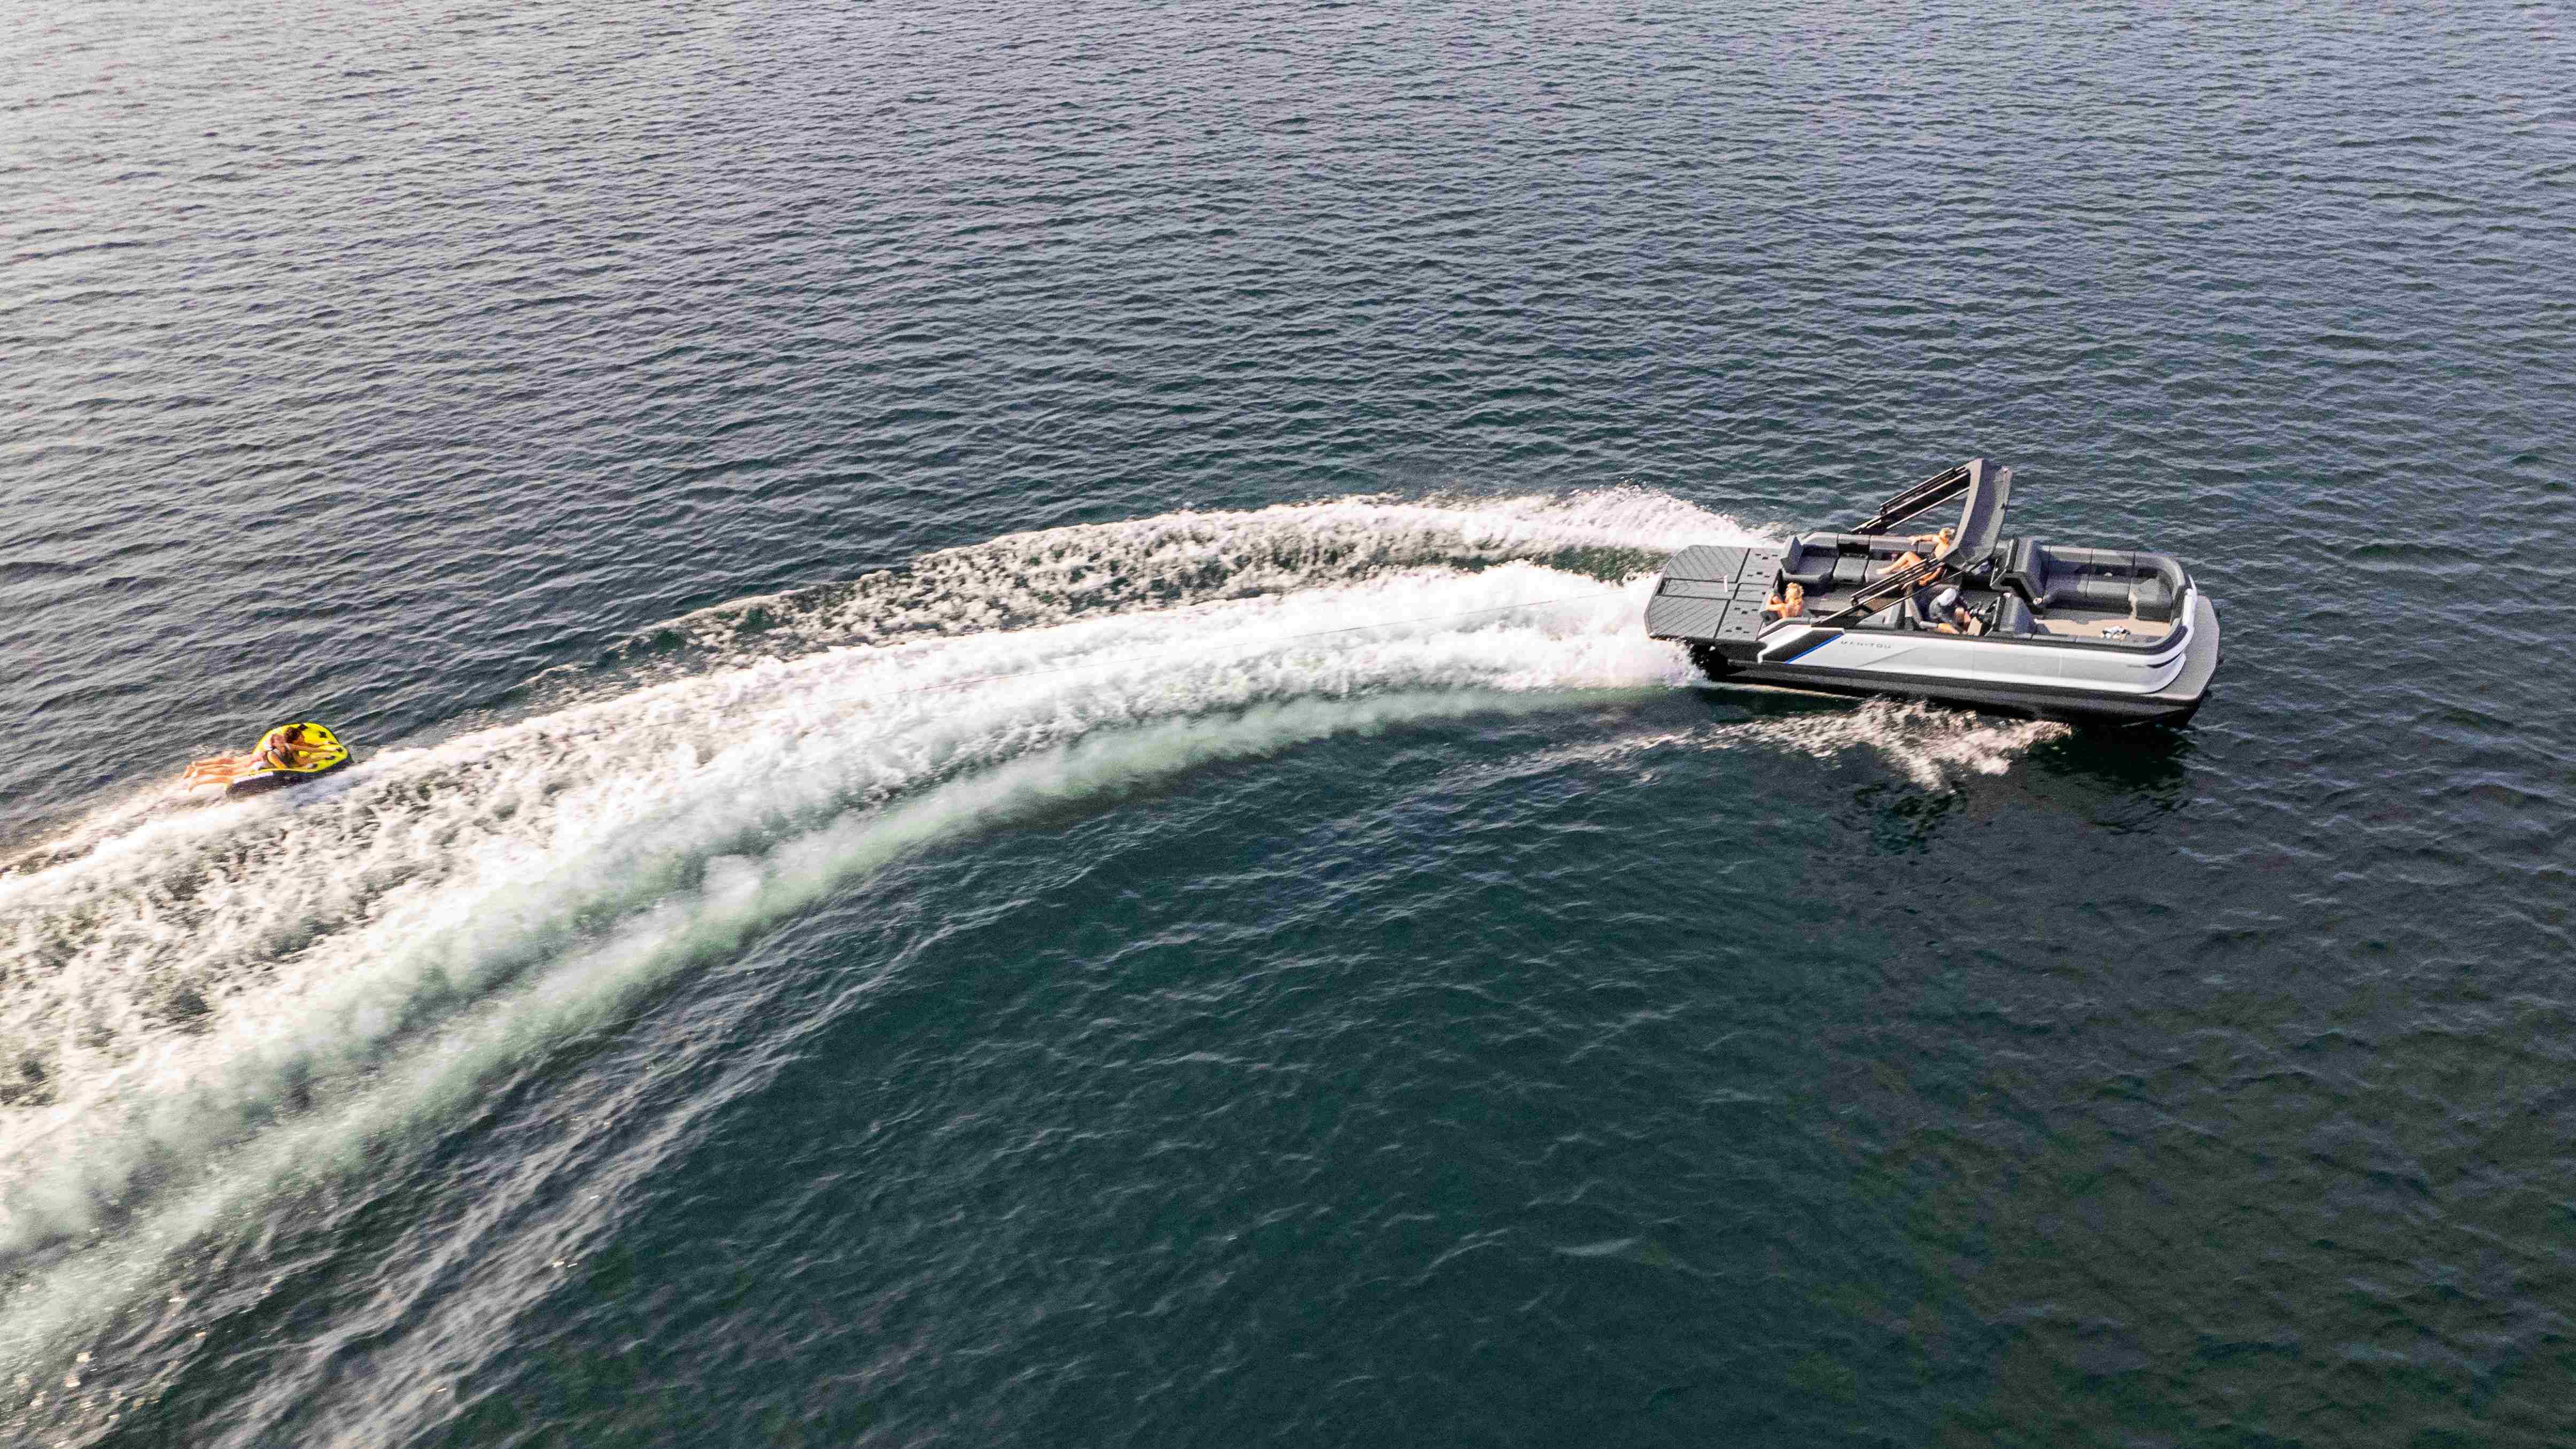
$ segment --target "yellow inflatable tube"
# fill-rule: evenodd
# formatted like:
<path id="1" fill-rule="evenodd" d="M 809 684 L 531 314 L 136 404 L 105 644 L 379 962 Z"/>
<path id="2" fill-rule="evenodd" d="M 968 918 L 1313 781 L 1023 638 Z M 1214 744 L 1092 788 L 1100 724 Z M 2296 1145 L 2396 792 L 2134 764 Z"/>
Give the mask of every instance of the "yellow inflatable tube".
<path id="1" fill-rule="evenodd" d="M 193 762 L 183 774 L 183 785 L 220 784 L 228 797 L 252 795 L 317 778 L 350 764 L 351 754 L 347 746 L 328 728 L 316 722 L 297 722 L 276 727 L 264 734 L 250 752 L 241 756 L 218 757 Z"/>

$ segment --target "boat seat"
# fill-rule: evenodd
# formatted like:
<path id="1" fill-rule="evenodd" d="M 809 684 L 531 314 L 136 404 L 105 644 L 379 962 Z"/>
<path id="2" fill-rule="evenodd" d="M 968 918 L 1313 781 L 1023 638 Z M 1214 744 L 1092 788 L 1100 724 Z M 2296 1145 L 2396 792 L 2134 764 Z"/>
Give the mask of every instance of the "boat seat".
<path id="1" fill-rule="evenodd" d="M 2175 601 L 2172 590 L 2162 579 L 2069 574 L 2051 574 L 2047 588 L 2036 601 L 2044 607 L 2072 606 L 2123 612 L 2140 619 L 2162 622 L 2172 619 Z"/>
<path id="2" fill-rule="evenodd" d="M 2170 622 L 2174 616 L 2176 602 L 2173 592 L 2162 578 L 2146 577 L 2135 581 L 2130 591 L 2129 607 L 2132 617 L 2149 621 Z"/>
<path id="3" fill-rule="evenodd" d="M 2170 622 L 2178 605 L 2173 585 L 2150 565 L 2143 573 L 2119 566 L 2106 570 L 2100 562 L 2076 563 L 2054 556 L 2033 539 L 2016 539 L 2007 549 L 1996 577 L 1999 584 L 2021 591 L 2034 608 L 2073 607 L 2122 612 L 2145 621 Z"/>
<path id="4" fill-rule="evenodd" d="M 2011 540 L 2004 550 L 1995 574 L 1997 587 L 2018 591 L 2028 600 L 2036 602 L 2044 595 L 2047 564 L 2038 541 L 2029 537 Z"/>
<path id="5" fill-rule="evenodd" d="M 2132 589 L 2140 581 L 2121 575 L 2086 571 L 2082 568 L 2050 563 L 2038 579 L 2039 587 L 2030 593 L 2030 602 L 2041 609 L 2072 607 L 2125 611 L 2130 608 Z"/>
<path id="6" fill-rule="evenodd" d="M 1789 541 L 1780 565 L 1782 582 L 1797 582 L 1812 592 L 1826 591 L 1832 587 L 1839 552 L 1831 542 L 1818 542 L 1802 537 Z"/>
<path id="7" fill-rule="evenodd" d="M 1787 546 L 1780 566 L 1781 580 L 1802 583 L 1811 593 L 1855 589 L 1890 572 L 1896 555 L 1911 547 L 1903 539 L 1866 535 L 1817 533 L 1793 538 Z"/>
<path id="8" fill-rule="evenodd" d="M 2039 632 L 2039 627 L 2034 613 L 2018 594 L 2005 592 L 1999 598 L 1994 631 L 1997 635 L 2024 636 Z"/>

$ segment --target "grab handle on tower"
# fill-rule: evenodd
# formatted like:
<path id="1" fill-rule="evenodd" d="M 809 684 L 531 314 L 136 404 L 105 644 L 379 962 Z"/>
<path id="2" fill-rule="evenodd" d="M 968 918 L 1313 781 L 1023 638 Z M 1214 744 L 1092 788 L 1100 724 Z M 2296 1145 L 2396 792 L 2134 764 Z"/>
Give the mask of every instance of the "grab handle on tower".
<path id="1" fill-rule="evenodd" d="M 1874 534 L 1886 532 L 1919 514 L 1958 497 L 1969 489 L 1983 471 L 1984 459 L 1975 459 L 1935 475 L 1891 497 L 1868 519 L 1847 531 L 1858 534 Z"/>

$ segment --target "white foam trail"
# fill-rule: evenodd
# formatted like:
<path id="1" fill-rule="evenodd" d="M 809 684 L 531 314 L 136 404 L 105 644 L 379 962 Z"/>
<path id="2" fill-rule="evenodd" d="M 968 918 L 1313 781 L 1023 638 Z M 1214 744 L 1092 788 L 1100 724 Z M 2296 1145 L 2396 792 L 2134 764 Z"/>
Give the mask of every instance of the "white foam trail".
<path id="1" fill-rule="evenodd" d="M 1418 501 L 1363 496 L 1250 510 L 1194 512 L 1027 532 L 929 554 L 905 566 L 844 583 L 729 601 L 650 629 L 611 650 L 611 662 L 699 666 L 706 662 L 1041 625 L 1103 611 L 1176 606 L 1351 582 L 1427 565 L 1471 567 L 1518 559 L 1618 578 L 1654 566 L 1682 542 L 1750 542 L 1765 535 L 1731 519 L 1651 490 L 1625 486 L 1565 495 Z"/>
<path id="2" fill-rule="evenodd" d="M 1570 567 L 1599 578 L 1621 578 L 1654 566 L 1680 544 L 1747 542 L 1766 536 L 1730 518 L 1654 491 L 1626 485 L 1564 494 L 1421 500 L 1359 497 L 1232 511 L 1186 511 L 1146 518 L 1030 531 L 939 552 L 856 580 L 728 601 L 648 629 L 612 648 L 599 666 L 565 666 L 530 681 L 532 699 L 564 702 L 633 688 L 636 674 L 664 678 L 820 650 L 1047 626 L 1101 613 L 1171 607 L 1293 591 L 1425 567 L 1475 568 L 1515 560 Z M 67 861 L 194 804 L 154 787 L 125 794 L 0 858 L 0 878 Z M 0 1062 L 0 1106 L 11 1100 L 5 1062 Z"/>
<path id="3" fill-rule="evenodd" d="M 102 827 L 0 879 L 0 1256 L 20 1255 L 118 1223 L 103 1246 L 33 1273 L 0 1311 L 6 1341 L 26 1348 L 156 1271 L 145 1265 L 290 1172 L 389 1124 L 431 1118 L 501 1061 L 618 1008 L 635 988 L 712 954 L 902 852 L 1035 809 L 1327 733 L 1568 697 L 1565 691 L 1671 686 L 1694 678 L 1677 651 L 1641 637 L 1644 578 L 1611 586 L 1681 543 L 1751 537 L 1727 519 L 1645 492 L 1424 505 L 1360 500 L 1053 530 L 933 556 L 904 573 L 695 616 L 674 626 L 701 672 L 365 761 L 329 786 L 164 815 L 120 803 Z M 2009 757 L 2019 736 L 1942 741 L 1950 715 L 1855 713 L 1763 724 L 1791 748 L 1913 750 L 1936 778 Z"/>
<path id="4" fill-rule="evenodd" d="M 1804 715 L 1630 736 L 1560 751 L 1554 758 L 1599 761 L 1671 749 L 1717 751 L 1759 747 L 1827 758 L 1859 750 L 1869 750 L 1921 788 L 1938 789 L 1965 775 L 2000 775 L 2037 745 L 2068 737 L 2072 727 L 2054 722 L 1997 719 L 1911 701 L 1873 698 Z"/>
<path id="5" fill-rule="evenodd" d="M 1920 787 L 1936 790 L 1958 774 L 2000 775 L 2036 745 L 2069 736 L 2068 725 L 2033 720 L 2002 721 L 1912 701 L 1870 699 L 1847 711 L 1765 722 L 1763 742 L 1771 747 L 1793 749 L 1821 759 L 1859 747 L 1874 751 Z"/>
<path id="6" fill-rule="evenodd" d="M 302 1103 L 406 1035 L 676 892 L 695 888 L 710 858 L 764 851 L 847 812 L 1105 731 L 1301 698 L 1347 700 L 1398 689 L 1554 690 L 1680 680 L 1680 661 L 1632 627 L 1643 591 L 1514 563 L 1473 574 L 1434 570 L 1343 588 L 768 662 L 683 681 L 369 762 L 326 798 L 275 797 L 158 821 L 60 866 L 0 882 L 0 915 L 11 927 L 0 1041 L 51 1097 L 0 1122 L 0 1149 L 14 1169 L 0 1220 L 0 1253 L 21 1252 L 85 1227 L 152 1170 L 250 1132 L 282 1102 Z M 1574 595 L 1584 602 L 1456 617 Z M 49 1165 L 30 1167 L 23 1149 L 42 1143 Z"/>
<path id="7" fill-rule="evenodd" d="M 1081 739 L 930 790 L 887 809 L 856 811 L 757 855 L 715 857 L 698 889 L 675 891 L 601 938 L 462 1012 L 433 1037 L 385 1058 L 353 1089 L 250 1140 L 221 1174 L 155 1203 L 126 1226 L 114 1251 L 82 1255 L 36 1270 L 17 1285 L 0 1320 L 0 1365 L 25 1362 L 90 1320 L 102 1304 L 129 1300 L 167 1278 L 172 1259 L 208 1231 L 283 1188 L 352 1165 L 363 1146 L 471 1099 L 479 1086 L 532 1053 L 612 1021 L 636 996 L 679 971 L 729 957 L 748 940 L 847 884 L 921 847 L 1143 787 L 1212 761 L 1255 757 L 1324 737 L 1370 733 L 1427 720 L 1551 709 L 1599 695 L 1470 691 L 1282 701 L 1221 715 L 1187 717 Z"/>

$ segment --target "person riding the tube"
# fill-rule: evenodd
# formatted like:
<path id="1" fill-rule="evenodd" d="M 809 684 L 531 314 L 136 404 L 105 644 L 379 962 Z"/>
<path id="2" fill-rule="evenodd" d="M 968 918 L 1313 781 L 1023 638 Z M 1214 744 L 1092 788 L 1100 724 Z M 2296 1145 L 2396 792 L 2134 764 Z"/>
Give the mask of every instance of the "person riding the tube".
<path id="1" fill-rule="evenodd" d="M 1787 584 L 1784 591 L 1773 596 L 1763 607 L 1763 612 L 1784 619 L 1800 617 L 1806 613 L 1804 585 L 1793 581 Z"/>
<path id="2" fill-rule="evenodd" d="M 349 763 L 349 753 L 325 727 L 304 722 L 276 727 L 261 736 L 248 753 L 200 759 L 188 764 L 181 777 L 184 786 L 219 785 L 235 791 L 263 780 L 272 785 L 306 780 Z"/>
<path id="3" fill-rule="evenodd" d="M 289 724 L 272 731 L 255 753 L 254 760 L 280 770 L 293 770 L 302 768 L 305 762 L 303 748 L 307 741 L 306 729 L 300 724 Z"/>

